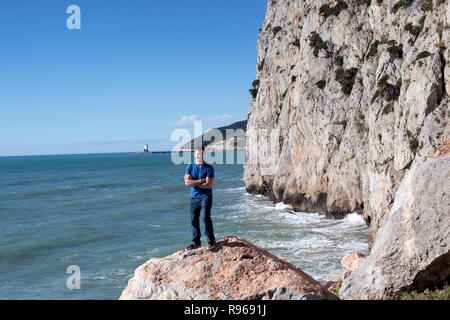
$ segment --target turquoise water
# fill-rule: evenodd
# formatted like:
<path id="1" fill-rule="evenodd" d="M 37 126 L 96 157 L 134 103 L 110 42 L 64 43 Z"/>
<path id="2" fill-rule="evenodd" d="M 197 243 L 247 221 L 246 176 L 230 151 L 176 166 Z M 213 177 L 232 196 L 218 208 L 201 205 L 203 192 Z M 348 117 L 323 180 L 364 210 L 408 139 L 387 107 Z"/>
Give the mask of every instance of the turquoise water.
<path id="1" fill-rule="evenodd" d="M 190 245 L 191 234 L 189 215 L 189 189 L 184 186 L 184 175 L 186 164 L 174 165 L 169 154 L 150 154 L 117 153 L 106 154 L 0 157 L 0 299 L 117 299 L 137 267 L 152 257 L 163 257 Z M 273 204 L 265 196 L 246 194 L 242 164 L 214 164 L 216 179 L 213 189 L 213 202 L 212 215 L 217 240 L 230 234 L 242 237 L 293 263 L 318 280 L 325 281 L 327 277 L 340 271 L 340 259 L 347 253 L 355 251 L 367 251 L 367 228 L 359 215 L 352 214 L 341 220 L 331 220 L 315 214 L 293 212 L 290 207 L 281 203 Z M 66 284 L 69 275 L 66 271 L 69 265 L 79 266 L 81 273 L 81 289 L 69 289 Z"/>

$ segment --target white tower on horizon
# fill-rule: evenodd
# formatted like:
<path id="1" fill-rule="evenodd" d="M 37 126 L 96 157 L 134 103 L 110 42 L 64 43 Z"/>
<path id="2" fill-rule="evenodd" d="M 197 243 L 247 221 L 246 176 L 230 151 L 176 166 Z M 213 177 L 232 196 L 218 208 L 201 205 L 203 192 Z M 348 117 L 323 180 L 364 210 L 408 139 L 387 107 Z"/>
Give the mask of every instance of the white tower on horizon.
<path id="1" fill-rule="evenodd" d="M 148 149 L 148 144 L 144 144 L 144 152 L 149 152 Z"/>

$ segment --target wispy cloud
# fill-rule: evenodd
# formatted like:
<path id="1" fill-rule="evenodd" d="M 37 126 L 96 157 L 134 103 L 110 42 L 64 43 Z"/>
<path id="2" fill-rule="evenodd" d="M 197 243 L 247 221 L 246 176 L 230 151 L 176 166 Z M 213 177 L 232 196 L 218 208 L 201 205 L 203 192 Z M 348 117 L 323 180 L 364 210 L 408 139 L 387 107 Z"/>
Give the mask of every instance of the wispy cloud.
<path id="1" fill-rule="evenodd" d="M 206 121 L 215 123 L 219 123 L 224 121 L 228 121 L 234 119 L 238 119 L 239 117 L 227 114 L 223 114 L 218 116 L 206 117 L 202 119 L 197 115 L 195 114 L 193 115 L 185 115 L 181 117 L 178 121 L 169 123 L 170 126 L 179 126 L 194 123 L 194 121 Z"/>
<path id="2" fill-rule="evenodd" d="M 176 123 L 176 125 L 184 125 L 192 123 L 197 120 L 200 120 L 198 116 L 199 115 L 192 115 L 188 116 L 182 116 Z"/>
<path id="3" fill-rule="evenodd" d="M 203 120 L 208 121 L 220 121 L 229 120 L 235 118 L 232 115 L 224 114 L 220 116 L 218 116 L 212 117 L 203 119 Z"/>

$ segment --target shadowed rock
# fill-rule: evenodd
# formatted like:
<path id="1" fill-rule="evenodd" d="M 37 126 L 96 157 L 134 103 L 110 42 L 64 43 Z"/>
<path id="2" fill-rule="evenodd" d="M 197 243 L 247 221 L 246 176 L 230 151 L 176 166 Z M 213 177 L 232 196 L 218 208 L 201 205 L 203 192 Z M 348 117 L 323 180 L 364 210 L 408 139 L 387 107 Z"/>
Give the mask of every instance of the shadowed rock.
<path id="1" fill-rule="evenodd" d="M 328 292 L 315 280 L 293 265 L 276 257 L 265 250 L 237 237 L 227 237 L 218 242 L 212 250 L 205 247 L 189 251 L 179 251 L 169 256 L 162 258 L 152 258 L 136 269 L 134 277 L 129 280 L 128 284 L 119 299 L 183 300 L 187 299 L 204 300 L 255 299 L 309 300 L 314 299 L 337 299 L 337 297 Z"/>

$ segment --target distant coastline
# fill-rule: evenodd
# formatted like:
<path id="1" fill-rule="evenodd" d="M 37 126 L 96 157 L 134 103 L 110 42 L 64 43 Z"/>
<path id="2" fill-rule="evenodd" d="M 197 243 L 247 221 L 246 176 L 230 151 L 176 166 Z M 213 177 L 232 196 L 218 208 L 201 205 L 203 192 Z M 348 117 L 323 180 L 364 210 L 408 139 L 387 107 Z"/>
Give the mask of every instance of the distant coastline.
<path id="1" fill-rule="evenodd" d="M 135 152 L 135 154 L 151 154 L 166 153 L 171 153 L 176 151 L 150 151 L 148 152 Z"/>
<path id="2" fill-rule="evenodd" d="M 135 152 L 135 154 L 153 154 L 170 153 L 189 152 L 194 152 L 194 150 L 192 149 L 178 149 L 180 150 L 172 151 L 158 151 L 140 152 Z M 213 150 L 206 148 L 205 152 L 215 152 L 234 151 L 245 151 L 245 149 L 243 148 L 228 149 L 218 150 Z"/>

